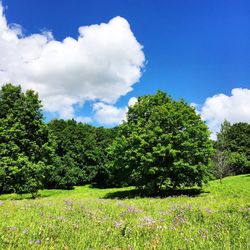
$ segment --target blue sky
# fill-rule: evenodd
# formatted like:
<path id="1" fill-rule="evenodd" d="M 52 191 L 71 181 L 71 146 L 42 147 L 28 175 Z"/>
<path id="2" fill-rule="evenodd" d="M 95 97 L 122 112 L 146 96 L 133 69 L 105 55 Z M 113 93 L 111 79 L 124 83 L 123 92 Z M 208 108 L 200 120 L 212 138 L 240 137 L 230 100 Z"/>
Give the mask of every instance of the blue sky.
<path id="1" fill-rule="evenodd" d="M 112 105 L 116 108 L 123 108 L 127 105 L 130 98 L 153 93 L 159 88 L 177 99 L 182 97 L 190 103 L 196 103 L 201 111 L 203 107 L 204 118 L 210 125 L 210 129 L 216 131 L 222 120 L 227 119 L 232 122 L 243 121 L 250 121 L 249 101 L 248 101 L 250 85 L 250 2 L 246 0 L 216 0 L 205 1 L 195 0 L 149 0 L 145 1 L 139 0 L 108 0 L 104 1 L 98 0 L 85 1 L 79 0 L 66 1 L 30 0 L 3 0 L 2 4 L 5 8 L 4 15 L 9 24 L 18 24 L 22 26 L 22 36 L 28 36 L 46 31 L 51 31 L 55 40 L 62 41 L 67 37 L 71 37 L 75 39 L 79 36 L 78 30 L 79 26 L 89 26 L 94 24 L 107 23 L 114 17 L 120 16 L 127 20 L 136 39 L 143 47 L 142 51 L 145 57 L 143 72 L 137 83 L 130 84 L 131 90 L 126 95 L 120 94 L 116 101 L 104 101 L 107 105 Z M 96 100 L 92 99 L 84 102 L 83 108 L 75 102 L 74 107 L 75 115 L 89 117 L 94 116 L 93 106 Z M 230 114 L 230 109 L 237 104 L 237 100 L 242 100 L 238 106 L 242 108 L 233 113 L 242 112 L 242 116 Z M 93 124 L 111 126 L 107 123 L 102 124 L 99 119 L 88 120 Z M 221 109 L 219 114 L 208 105 L 218 104 Z M 53 112 L 49 112 L 48 116 L 53 118 Z M 206 102 L 210 96 L 212 103 Z M 238 91 L 230 92 L 237 87 Z"/>

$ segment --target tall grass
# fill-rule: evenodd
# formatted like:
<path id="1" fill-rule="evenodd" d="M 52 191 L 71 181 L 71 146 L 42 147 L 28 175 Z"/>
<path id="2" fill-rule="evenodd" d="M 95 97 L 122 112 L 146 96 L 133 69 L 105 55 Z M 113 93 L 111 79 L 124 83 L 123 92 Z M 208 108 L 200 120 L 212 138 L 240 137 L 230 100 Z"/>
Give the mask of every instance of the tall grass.
<path id="1" fill-rule="evenodd" d="M 250 230 L 249 226 L 250 198 L 250 175 L 224 178 L 222 185 L 217 181 L 211 182 L 209 186 L 205 188 L 203 193 L 194 197 L 190 197 L 185 195 L 162 198 L 144 198 L 136 197 L 136 193 L 132 188 L 110 189 L 97 189 L 89 186 L 77 187 L 72 191 L 52 190 L 41 190 L 41 197 L 35 200 L 29 199 L 29 196 L 7 195 L 0 196 L 0 249 L 132 249 L 235 249 L 250 250 Z M 106 197 L 119 197 L 113 199 Z"/>

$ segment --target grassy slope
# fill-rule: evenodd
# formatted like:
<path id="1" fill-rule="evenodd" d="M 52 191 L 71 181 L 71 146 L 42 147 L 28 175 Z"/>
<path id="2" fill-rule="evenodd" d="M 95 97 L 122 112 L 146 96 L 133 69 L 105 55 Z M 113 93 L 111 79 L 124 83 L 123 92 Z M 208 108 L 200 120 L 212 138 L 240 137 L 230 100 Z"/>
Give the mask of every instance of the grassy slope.
<path id="1" fill-rule="evenodd" d="M 77 187 L 72 191 L 52 190 L 41 190 L 42 197 L 36 200 L 24 199 L 29 196 L 5 195 L 0 196 L 0 244 L 0 249 L 137 249 L 250 249 L 249 240 L 250 233 L 249 226 L 250 198 L 250 175 L 237 176 L 225 178 L 221 185 L 218 180 L 211 182 L 209 186 L 204 189 L 205 192 L 196 197 L 180 196 L 164 198 L 140 198 L 136 197 L 131 199 L 106 199 L 107 196 L 121 196 L 133 193 L 132 188 L 112 189 L 98 189 L 87 186 Z M 9 199 L 22 199 L 23 200 L 11 200 Z"/>

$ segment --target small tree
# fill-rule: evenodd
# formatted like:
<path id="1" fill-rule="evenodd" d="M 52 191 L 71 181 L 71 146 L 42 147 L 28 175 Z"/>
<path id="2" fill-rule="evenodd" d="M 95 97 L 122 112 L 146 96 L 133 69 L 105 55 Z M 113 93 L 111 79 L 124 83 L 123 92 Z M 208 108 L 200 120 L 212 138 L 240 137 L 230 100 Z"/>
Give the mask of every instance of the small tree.
<path id="1" fill-rule="evenodd" d="M 229 159 L 228 155 L 226 151 L 223 151 L 217 150 L 213 158 L 213 172 L 215 176 L 216 177 L 220 179 L 220 183 L 222 183 L 222 179 L 226 176 L 228 176 L 231 172 L 232 171 L 230 166 L 229 163 Z"/>
<path id="2" fill-rule="evenodd" d="M 113 184 L 132 184 L 151 193 L 155 193 L 166 188 L 173 188 L 196 185 L 200 186 L 208 180 L 208 168 L 212 151 L 212 143 L 209 138 L 210 134 L 206 125 L 192 107 L 189 106 L 184 100 L 176 101 L 159 90 L 155 95 L 147 95 L 139 98 L 137 103 L 128 109 L 127 120 L 120 126 L 117 138 L 110 149 L 110 157 L 112 160 L 110 164 L 110 170 L 113 175 Z"/>
<path id="3" fill-rule="evenodd" d="M 215 154 L 213 158 L 213 173 L 215 177 L 220 179 L 220 183 L 222 183 L 223 178 L 231 173 L 231 169 L 229 165 L 229 152 L 227 151 L 229 131 L 231 127 L 231 125 L 226 119 L 221 125 L 220 133 L 217 134 L 217 140 L 215 143 L 215 147 L 216 149 Z"/>

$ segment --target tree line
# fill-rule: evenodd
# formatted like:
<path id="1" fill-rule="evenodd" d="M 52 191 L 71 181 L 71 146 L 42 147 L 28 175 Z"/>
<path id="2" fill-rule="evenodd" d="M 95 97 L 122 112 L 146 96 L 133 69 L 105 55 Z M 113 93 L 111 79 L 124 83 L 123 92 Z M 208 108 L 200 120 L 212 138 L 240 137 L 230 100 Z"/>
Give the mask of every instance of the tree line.
<path id="1" fill-rule="evenodd" d="M 250 124 L 242 123 L 231 124 L 225 121 L 215 143 L 210 138 L 210 133 L 207 126 L 193 108 L 183 100 L 178 101 L 174 100 L 164 92 L 159 91 L 153 95 L 146 95 L 138 98 L 138 102 L 134 105 L 129 107 L 126 121 L 117 127 L 113 128 L 95 127 L 87 124 L 79 123 L 72 119 L 67 121 L 55 119 L 46 124 L 42 114 L 42 106 L 37 93 L 32 90 L 23 92 L 20 86 L 5 84 L 0 91 L 0 193 L 30 193 L 36 198 L 39 189 L 46 188 L 72 189 L 75 185 L 93 184 L 104 187 L 133 185 L 149 194 L 156 193 L 163 190 L 203 185 L 213 176 L 220 178 L 230 174 L 249 173 L 250 165 Z"/>

